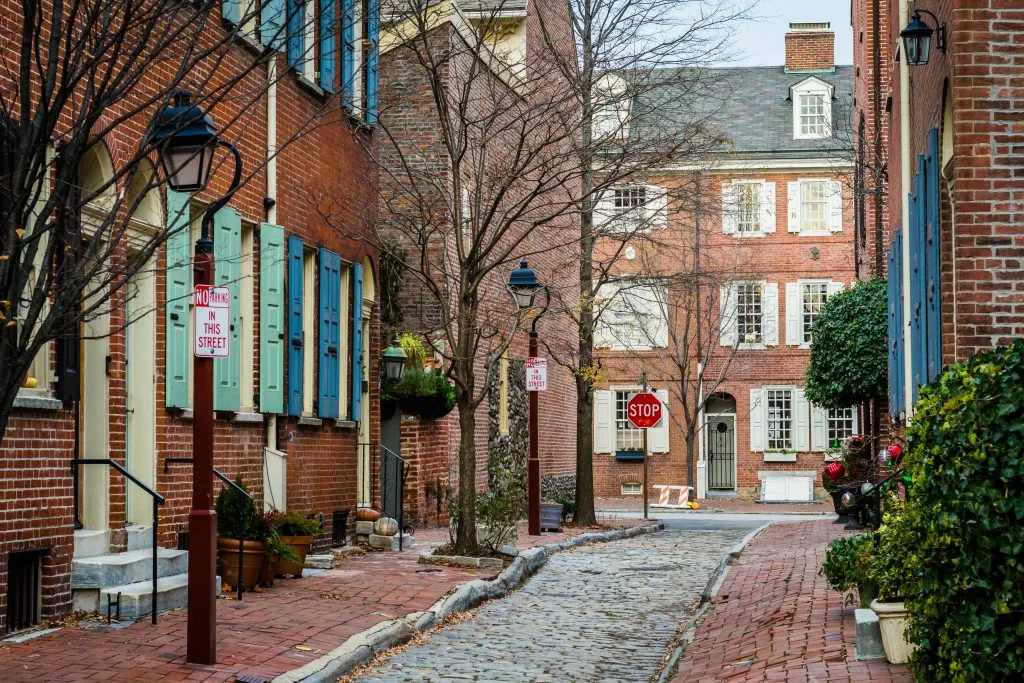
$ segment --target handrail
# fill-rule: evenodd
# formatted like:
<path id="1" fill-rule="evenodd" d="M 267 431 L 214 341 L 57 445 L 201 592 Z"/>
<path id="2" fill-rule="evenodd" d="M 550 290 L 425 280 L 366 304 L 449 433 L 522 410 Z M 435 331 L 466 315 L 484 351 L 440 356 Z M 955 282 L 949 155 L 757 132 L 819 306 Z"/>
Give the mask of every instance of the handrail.
<path id="1" fill-rule="evenodd" d="M 112 467 L 153 498 L 152 553 L 151 622 L 154 626 L 157 622 L 158 600 L 157 588 L 158 574 L 158 550 L 159 506 L 167 503 L 165 498 L 133 475 L 117 462 L 112 459 L 72 458 L 71 465 L 73 479 L 77 482 L 78 476 L 77 468 L 83 465 L 107 465 Z M 76 507 L 75 514 L 77 519 L 78 513 L 77 506 L 78 502 L 76 497 Z"/>
<path id="2" fill-rule="evenodd" d="M 389 460 L 397 462 L 399 472 L 398 503 L 399 551 L 404 550 L 404 490 L 408 473 L 408 462 L 396 453 L 382 444 L 377 444 L 381 451 L 381 464 L 384 482 L 382 488 L 381 509 L 386 511 L 386 496 L 388 495 L 387 476 Z"/>
<path id="3" fill-rule="evenodd" d="M 243 588 L 242 583 L 244 533 L 245 527 L 244 508 L 240 508 L 239 513 L 239 528 L 240 532 L 238 554 L 238 562 L 236 588 L 238 601 L 242 601 Z M 215 468 L 213 468 L 213 475 L 251 501 L 253 500 L 250 494 Z M 169 473 L 169 465 L 173 463 L 178 464 L 192 463 L 194 459 L 190 457 L 171 457 L 164 460 L 164 472 Z"/>

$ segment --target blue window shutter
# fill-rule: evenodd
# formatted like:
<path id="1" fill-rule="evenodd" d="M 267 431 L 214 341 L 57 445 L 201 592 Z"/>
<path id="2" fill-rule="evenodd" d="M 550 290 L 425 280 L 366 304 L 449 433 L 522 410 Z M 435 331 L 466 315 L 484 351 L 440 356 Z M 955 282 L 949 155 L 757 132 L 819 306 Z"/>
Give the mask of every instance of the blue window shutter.
<path id="1" fill-rule="evenodd" d="M 926 266 L 925 262 L 926 256 L 926 168 L 924 155 L 918 155 L 918 173 L 915 177 L 914 191 L 917 199 L 916 206 L 914 237 L 915 269 L 914 273 L 916 296 L 914 300 L 914 324 L 916 335 L 916 342 L 913 346 L 914 390 L 913 396 L 915 404 L 920 390 L 927 382 L 927 353 Z"/>
<path id="2" fill-rule="evenodd" d="M 288 369 L 287 406 L 288 414 L 295 416 L 301 415 L 303 406 L 303 251 L 303 242 L 299 238 L 292 236 L 288 238 L 288 290 L 287 294 L 288 306 Z"/>
<path id="3" fill-rule="evenodd" d="M 287 62 L 289 67 L 298 69 L 302 65 L 304 48 L 304 15 L 303 0 L 287 0 L 288 13 L 287 20 Z"/>
<path id="4" fill-rule="evenodd" d="M 908 342 L 906 330 L 906 322 L 904 303 L 908 294 L 906 281 L 904 277 L 904 265 L 905 261 L 903 248 L 905 235 L 901 227 L 896 232 L 896 250 L 897 292 L 898 296 L 897 307 L 897 318 L 898 332 L 897 339 L 898 351 L 897 355 L 898 379 L 898 403 L 899 413 L 905 413 L 907 409 L 906 402 L 906 349 Z"/>
<path id="5" fill-rule="evenodd" d="M 189 203 L 189 194 L 168 190 L 166 201 L 167 251 L 165 361 L 165 403 L 166 407 L 189 408 L 188 379 L 192 355 L 192 340 L 189 333 L 190 323 L 191 271 L 192 273 Z"/>
<path id="6" fill-rule="evenodd" d="M 231 297 L 229 355 L 222 358 L 214 358 L 214 410 L 236 412 L 240 410 L 240 395 L 241 355 L 253 351 L 240 348 L 240 329 L 241 227 L 241 219 L 237 211 L 229 207 L 224 207 L 214 216 L 214 238 L 215 286 L 229 288 Z"/>
<path id="7" fill-rule="evenodd" d="M 285 0 L 262 0 L 261 5 L 260 30 L 261 43 L 272 49 L 280 51 L 285 47 Z"/>
<path id="8" fill-rule="evenodd" d="M 319 314 L 319 403 L 319 416 L 323 418 L 339 418 L 339 388 L 340 370 L 339 363 L 340 341 L 340 259 L 338 255 L 326 249 L 320 249 Z"/>
<path id="9" fill-rule="evenodd" d="M 352 343 L 351 347 L 352 363 L 351 419 L 359 422 L 361 413 L 362 385 L 362 377 L 363 333 L 362 329 L 363 315 L 363 266 L 356 262 L 352 267 L 353 291 L 353 302 Z"/>
<path id="10" fill-rule="evenodd" d="M 379 0 L 367 0 L 367 38 L 370 44 L 366 59 L 366 122 L 374 125 L 378 119 L 378 54 L 379 32 Z"/>
<path id="11" fill-rule="evenodd" d="M 939 149 L 937 128 L 931 128 L 928 137 L 928 160 L 926 168 L 926 186 L 925 195 L 926 201 L 924 246 L 925 272 L 925 285 L 927 357 L 926 381 L 930 382 L 939 375 L 942 365 L 942 347 L 941 294 L 940 290 L 941 276 L 939 182 Z"/>
<path id="12" fill-rule="evenodd" d="M 223 20 L 237 25 L 240 23 L 239 19 L 240 15 L 239 0 L 222 0 L 221 6 L 222 8 L 222 16 Z"/>
<path id="13" fill-rule="evenodd" d="M 341 44 L 342 51 L 341 64 L 342 106 L 351 110 L 354 105 L 355 97 L 354 89 L 355 79 L 355 53 L 356 47 L 354 43 L 355 9 L 355 0 L 341 0 L 342 15 Z"/>
<path id="14" fill-rule="evenodd" d="M 259 262 L 260 284 L 260 327 L 259 408 L 262 413 L 276 414 L 284 412 L 284 364 L 285 328 L 285 252 L 283 227 L 263 222 L 260 226 L 260 257 Z"/>
<path id="15" fill-rule="evenodd" d="M 322 89 L 328 92 L 334 92 L 335 88 L 336 65 L 336 57 L 335 36 L 336 32 L 335 9 L 335 0 L 320 0 L 319 27 L 320 44 L 319 49 L 319 84 Z"/>
<path id="16" fill-rule="evenodd" d="M 888 309 L 887 324 L 888 370 L 888 380 L 889 412 L 892 417 L 898 416 L 898 361 L 896 355 L 898 351 L 897 339 L 898 331 L 898 321 L 896 310 L 898 303 L 898 283 L 896 271 L 896 243 L 895 238 L 890 246 L 887 258 L 887 305 Z"/>

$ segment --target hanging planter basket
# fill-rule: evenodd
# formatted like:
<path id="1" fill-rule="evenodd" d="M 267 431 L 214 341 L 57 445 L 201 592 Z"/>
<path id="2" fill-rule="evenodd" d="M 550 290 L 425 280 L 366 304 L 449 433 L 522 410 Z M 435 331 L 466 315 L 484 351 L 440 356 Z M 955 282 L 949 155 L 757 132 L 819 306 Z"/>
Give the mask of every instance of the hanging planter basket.
<path id="1" fill-rule="evenodd" d="M 382 396 L 380 402 L 380 419 L 385 420 L 391 419 L 394 416 L 395 412 L 399 405 L 399 401 L 395 398 L 391 396 Z"/>

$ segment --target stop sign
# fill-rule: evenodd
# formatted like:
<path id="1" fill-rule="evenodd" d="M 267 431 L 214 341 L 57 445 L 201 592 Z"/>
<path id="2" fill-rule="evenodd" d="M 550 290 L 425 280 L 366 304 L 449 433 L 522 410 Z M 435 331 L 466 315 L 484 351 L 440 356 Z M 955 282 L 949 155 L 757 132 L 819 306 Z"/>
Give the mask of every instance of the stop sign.
<path id="1" fill-rule="evenodd" d="M 663 408 L 661 402 L 654 393 L 637 393 L 630 397 L 627 404 L 627 418 L 634 427 L 641 429 L 652 428 L 661 421 Z"/>

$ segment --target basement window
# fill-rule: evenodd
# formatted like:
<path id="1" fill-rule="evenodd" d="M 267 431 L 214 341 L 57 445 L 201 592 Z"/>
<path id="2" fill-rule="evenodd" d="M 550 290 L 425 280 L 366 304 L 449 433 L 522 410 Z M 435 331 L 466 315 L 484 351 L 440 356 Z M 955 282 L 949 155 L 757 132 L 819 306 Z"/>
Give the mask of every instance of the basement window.
<path id="1" fill-rule="evenodd" d="M 42 551 L 11 552 L 8 556 L 8 584 L 6 626 L 8 633 L 28 629 L 39 625 L 41 605 Z"/>
<path id="2" fill-rule="evenodd" d="M 626 496 L 639 496 L 642 492 L 642 484 L 635 482 L 630 482 L 621 484 L 621 495 Z"/>

